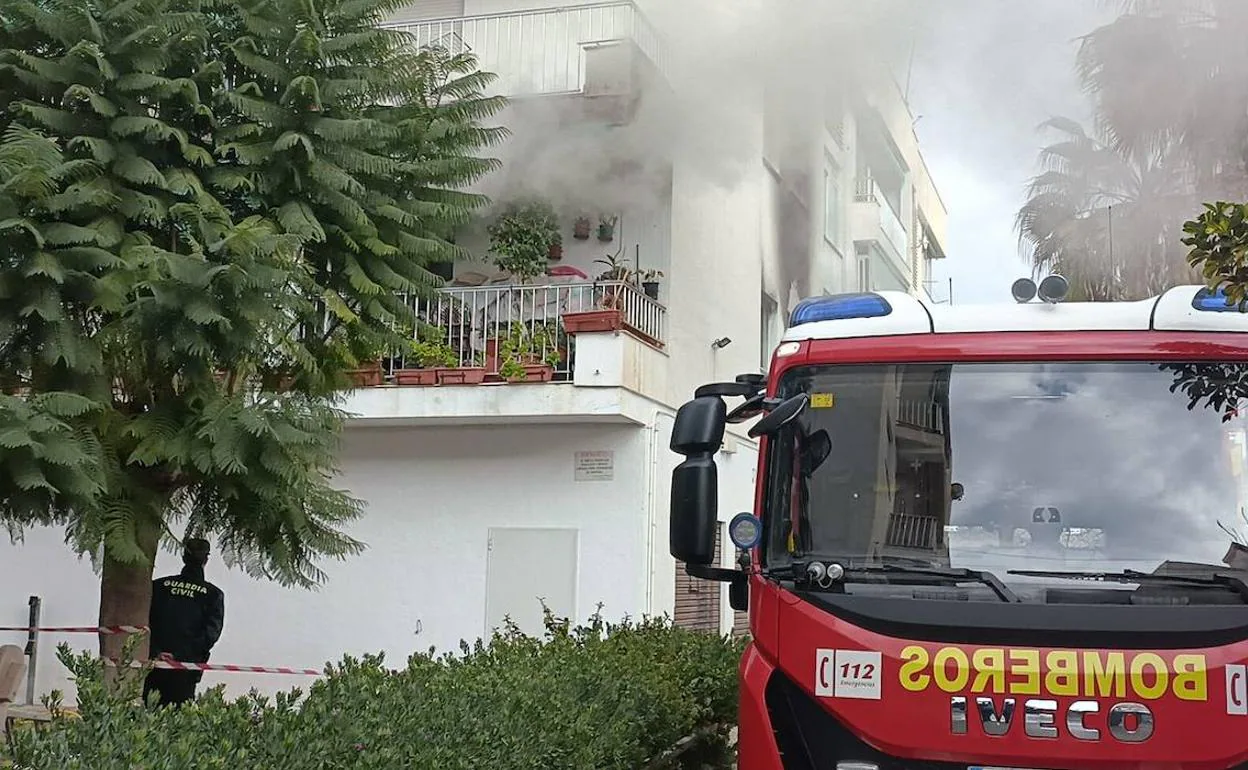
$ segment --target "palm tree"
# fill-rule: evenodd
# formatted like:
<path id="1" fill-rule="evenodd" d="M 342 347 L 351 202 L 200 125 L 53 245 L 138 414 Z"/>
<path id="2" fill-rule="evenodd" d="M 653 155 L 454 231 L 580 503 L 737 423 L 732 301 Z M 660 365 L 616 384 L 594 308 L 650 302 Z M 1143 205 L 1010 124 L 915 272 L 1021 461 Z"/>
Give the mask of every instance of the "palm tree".
<path id="1" fill-rule="evenodd" d="M 1079 123 L 1066 118 L 1053 118 L 1041 126 L 1059 133 L 1060 138 L 1040 151 L 1041 173 L 1030 182 L 1027 201 L 1015 218 L 1022 248 L 1037 272 L 1058 272 L 1071 281 L 1071 299 L 1098 301 L 1147 297 L 1194 276 L 1181 245 L 1182 224 L 1196 205 L 1186 168 L 1170 145 L 1146 154 L 1132 155 L 1116 149 L 1109 138 L 1090 136 Z"/>
<path id="2" fill-rule="evenodd" d="M 1125 12 L 1114 21 L 1083 37 L 1077 57 L 1077 70 L 1086 91 L 1095 100 L 1098 132 L 1112 148 L 1129 156 L 1148 156 L 1164 150 L 1176 151 L 1192 170 L 1192 179 L 1206 201 L 1248 198 L 1248 48 L 1243 41 L 1248 32 L 1248 4 L 1240 0 L 1117 0 Z"/>

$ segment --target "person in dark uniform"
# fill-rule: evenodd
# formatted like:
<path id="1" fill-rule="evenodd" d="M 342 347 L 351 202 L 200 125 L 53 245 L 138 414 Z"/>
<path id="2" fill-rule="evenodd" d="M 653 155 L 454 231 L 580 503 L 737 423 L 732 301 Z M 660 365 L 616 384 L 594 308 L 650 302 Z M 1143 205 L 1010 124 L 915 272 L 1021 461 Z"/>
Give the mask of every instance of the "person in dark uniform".
<path id="1" fill-rule="evenodd" d="M 220 588 L 205 580 L 205 568 L 209 555 L 209 544 L 205 539 L 191 538 L 184 543 L 183 559 L 184 567 L 179 575 L 160 578 L 154 581 L 150 612 L 150 654 L 153 659 L 164 658 L 186 663 L 207 663 L 212 649 L 221 635 L 224 618 L 224 595 Z M 202 678 L 202 672 L 165 669 L 152 669 L 145 680 L 143 695 L 145 703 L 150 693 L 158 693 L 158 705 L 179 705 L 193 699 L 197 685 Z"/>

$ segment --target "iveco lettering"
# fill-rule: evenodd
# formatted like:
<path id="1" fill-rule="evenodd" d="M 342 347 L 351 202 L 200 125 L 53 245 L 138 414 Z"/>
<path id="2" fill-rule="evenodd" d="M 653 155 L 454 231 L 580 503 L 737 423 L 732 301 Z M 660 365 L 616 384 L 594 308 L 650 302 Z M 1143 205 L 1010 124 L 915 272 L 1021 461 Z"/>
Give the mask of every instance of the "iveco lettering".
<path id="1" fill-rule="evenodd" d="M 692 577 L 727 583 L 730 605 L 749 614 L 751 640 L 740 669 L 739 766 L 751 770 L 935 767 L 953 770 L 1004 768 L 1241 768 L 1248 762 L 1248 550 L 1224 524 L 1248 509 L 1248 316 L 1219 292 L 1198 286 L 1180 286 L 1143 302 L 1065 303 L 1065 278 L 1017 281 L 1012 305 L 975 307 L 934 306 L 908 294 L 881 291 L 817 297 L 796 304 L 767 374 L 701 386 L 676 415 L 670 447 L 682 459 L 672 474 L 670 550 Z M 718 509 L 716 456 L 729 430 L 758 439 L 756 508 L 741 512 Z M 724 526 L 737 550 L 734 569 L 717 563 L 716 532 Z"/>

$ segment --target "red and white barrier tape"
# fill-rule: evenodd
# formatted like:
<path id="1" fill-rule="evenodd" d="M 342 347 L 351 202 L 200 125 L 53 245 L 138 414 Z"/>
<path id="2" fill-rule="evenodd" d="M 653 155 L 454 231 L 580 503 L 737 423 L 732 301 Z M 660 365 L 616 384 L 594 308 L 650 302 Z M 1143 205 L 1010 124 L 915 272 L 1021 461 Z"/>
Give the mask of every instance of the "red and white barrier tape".
<path id="1" fill-rule="evenodd" d="M 305 669 L 282 667 L 271 667 L 247 666 L 228 664 L 210 664 L 188 663 L 164 660 L 155 660 L 150 662 L 153 668 L 175 670 L 202 671 L 206 672 L 215 671 L 241 673 L 259 673 L 318 676 L 323 675 L 324 671 L 317 669 Z"/>
<path id="2" fill-rule="evenodd" d="M 148 664 L 153 668 L 171 670 L 197 671 L 206 672 L 258 673 L 319 676 L 325 672 L 318 669 L 303 669 L 297 668 L 248 666 L 229 664 L 211 664 L 189 663 L 163 659 L 154 659 Z M 0 632 L 83 633 L 114 635 L 146 634 L 150 629 L 146 626 L 119 625 L 119 626 L 32 627 L 0 626 Z M 129 665 L 134 668 L 142 668 L 145 664 L 136 661 Z M 112 661 L 107 661 L 111 665 L 117 665 Z"/>
<path id="3" fill-rule="evenodd" d="M 148 626 L 133 626 L 123 625 L 116 626 L 44 627 L 28 627 L 0 626 L 0 632 L 25 632 L 62 633 L 88 633 L 109 635 L 128 634 L 143 634 L 148 632 Z"/>
<path id="4" fill-rule="evenodd" d="M 320 676 L 324 673 L 321 669 L 301 668 L 248 666 L 229 664 L 215 664 L 189 663 L 164 659 L 153 659 L 148 664 L 138 661 L 131 662 L 128 667 L 135 668 L 142 668 L 146 665 L 156 669 L 210 672 L 255 673 Z M 111 665 L 116 665 L 115 661 L 107 661 Z"/>

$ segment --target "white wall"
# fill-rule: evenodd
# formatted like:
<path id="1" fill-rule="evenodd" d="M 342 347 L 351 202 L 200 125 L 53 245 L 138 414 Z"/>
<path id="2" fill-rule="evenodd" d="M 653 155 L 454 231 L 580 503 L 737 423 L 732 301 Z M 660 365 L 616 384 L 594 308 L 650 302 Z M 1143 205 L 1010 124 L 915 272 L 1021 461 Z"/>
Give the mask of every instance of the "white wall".
<path id="1" fill-rule="evenodd" d="M 672 268 L 668 281 L 671 299 L 668 303 L 669 352 L 673 362 L 668 403 L 679 404 L 690 398 L 695 387 L 704 383 L 758 370 L 759 312 L 761 299 L 762 221 L 767 192 L 756 164 L 744 169 L 731 181 L 708 178 L 694 165 L 676 161 L 673 178 L 671 246 Z M 752 158 L 761 158 L 761 115 L 753 131 L 737 139 L 754 150 Z M 733 342 L 721 350 L 712 350 L 711 341 L 727 336 Z M 744 151 L 738 157 L 751 157 Z"/>
<path id="2" fill-rule="evenodd" d="M 674 613 L 676 564 L 669 552 L 671 471 L 684 459 L 667 448 L 671 432 L 673 415 L 665 413 L 659 416 L 652 434 L 656 459 L 652 484 L 655 512 L 653 528 L 650 576 L 652 602 L 650 614 L 657 616 Z M 738 512 L 754 510 L 754 487 L 758 456 L 757 443 L 729 434 L 724 448 L 716 457 L 719 481 L 719 521 L 727 524 Z M 725 587 L 721 592 L 721 631 L 731 631 L 732 614 L 727 602 L 727 592 Z M 723 544 L 723 567 L 735 567 L 735 551 L 726 538 Z"/>
<path id="3" fill-rule="evenodd" d="M 257 582 L 213 560 L 208 576 L 226 591 L 227 623 L 213 660 L 224 663 L 317 667 L 342 655 L 384 651 L 392 664 L 400 666 L 410 652 L 431 646 L 453 650 L 461 638 L 475 639 L 483 633 L 487 531 L 491 526 L 579 528 L 580 565 L 577 618 L 586 619 L 601 601 L 609 618 L 646 613 L 647 432 L 637 428 L 609 426 L 500 426 L 496 427 L 350 431 L 343 463 L 343 483 L 369 504 L 367 514 L 353 526 L 352 534 L 369 545 L 367 552 L 346 562 L 322 564 L 329 577 L 320 591 L 308 592 Z M 0 607 L 0 625 L 25 625 L 27 595 L 44 597 L 44 625 L 93 625 L 98 613 L 98 581 L 87 563 L 76 560 L 62 543 L 59 531 L 32 531 L 24 547 L 0 543 L 0 585 L 6 586 Z M 614 449 L 614 481 L 577 483 L 572 479 L 574 451 Z M 254 685 L 267 692 L 297 685 L 297 677 L 269 675 L 207 675 L 205 683 L 228 682 L 235 693 Z M 70 689 L 51 649 L 59 639 L 45 635 L 38 685 L 41 694 L 55 687 Z M 175 554 L 161 554 L 158 573 L 174 572 L 180 566 Z M 94 648 L 94 636 L 63 637 L 84 649 Z M 0 632 L 0 642 L 22 643 L 22 634 Z M 666 453 L 667 433 L 658 442 Z"/>

